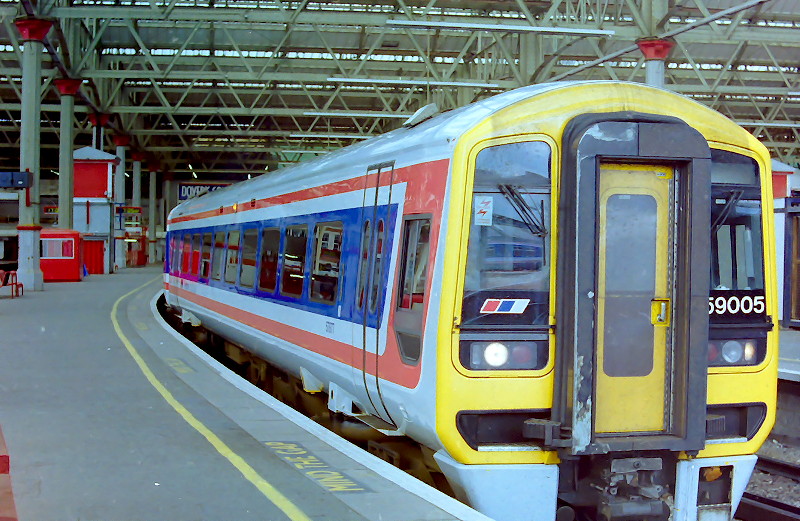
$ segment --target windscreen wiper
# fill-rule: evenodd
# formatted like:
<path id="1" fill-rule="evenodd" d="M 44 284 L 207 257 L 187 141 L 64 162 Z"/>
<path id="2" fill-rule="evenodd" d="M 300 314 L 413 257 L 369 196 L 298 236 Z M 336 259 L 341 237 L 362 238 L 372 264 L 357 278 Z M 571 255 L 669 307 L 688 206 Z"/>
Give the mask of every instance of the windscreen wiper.
<path id="1" fill-rule="evenodd" d="M 544 221 L 544 202 L 542 202 L 541 208 L 534 209 L 525 201 L 522 195 L 516 187 L 506 184 L 502 184 L 497 186 L 503 195 L 518 213 L 533 235 L 541 237 L 545 237 L 549 234 Z"/>
<path id="2" fill-rule="evenodd" d="M 712 236 L 717 232 L 720 227 L 724 224 L 736 205 L 740 201 L 744 194 L 744 190 L 730 190 L 728 198 L 724 207 L 713 223 L 711 229 Z"/>

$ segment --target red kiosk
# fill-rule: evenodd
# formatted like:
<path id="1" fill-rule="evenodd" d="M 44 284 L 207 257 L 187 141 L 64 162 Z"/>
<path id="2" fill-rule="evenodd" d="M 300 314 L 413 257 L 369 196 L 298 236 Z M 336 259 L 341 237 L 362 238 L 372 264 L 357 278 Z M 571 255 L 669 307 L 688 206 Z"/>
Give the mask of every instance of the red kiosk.
<path id="1" fill-rule="evenodd" d="M 74 151 L 74 197 L 73 202 L 74 227 L 82 234 L 84 242 L 84 261 L 89 274 L 108 274 L 113 270 L 114 228 L 113 178 L 114 168 L 121 161 L 118 157 L 90 147 L 84 147 Z"/>
<path id="2" fill-rule="evenodd" d="M 41 243 L 40 267 L 43 274 L 43 282 L 80 282 L 83 277 L 83 247 L 81 234 L 77 231 L 73 230 L 51 228 L 49 229 L 42 229 L 40 233 Z"/>

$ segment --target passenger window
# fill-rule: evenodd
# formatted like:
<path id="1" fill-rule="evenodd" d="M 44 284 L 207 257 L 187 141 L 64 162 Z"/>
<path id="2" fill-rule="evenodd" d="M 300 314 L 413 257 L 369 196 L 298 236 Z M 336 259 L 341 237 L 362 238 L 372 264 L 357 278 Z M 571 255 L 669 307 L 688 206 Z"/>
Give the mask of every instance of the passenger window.
<path id="1" fill-rule="evenodd" d="M 424 302 L 429 254 L 430 219 L 414 219 L 405 221 L 401 260 L 400 281 L 397 308 L 411 310 L 421 310 Z"/>
<path id="2" fill-rule="evenodd" d="M 242 249 L 242 260 L 240 274 L 240 286 L 248 288 L 253 288 L 255 281 L 255 275 L 257 254 L 258 238 L 258 230 L 254 228 L 244 230 L 244 235 Z"/>
<path id="3" fill-rule="evenodd" d="M 340 269 L 342 234 L 343 227 L 342 222 L 318 223 L 315 228 L 314 262 L 312 267 L 311 284 L 311 299 L 331 304 L 336 301 Z"/>
<path id="4" fill-rule="evenodd" d="M 201 234 L 194 234 L 192 238 L 191 273 L 196 276 L 199 274 L 200 255 L 201 241 Z"/>
<path id="5" fill-rule="evenodd" d="M 281 294 L 294 297 L 302 297 L 305 274 L 305 265 L 308 227 L 305 225 L 287 227 L 286 232 L 286 239 L 284 249 L 282 274 L 281 277 Z"/>
<path id="6" fill-rule="evenodd" d="M 366 281 L 368 268 L 369 250 L 371 224 L 369 220 L 367 220 L 364 225 L 360 253 L 360 260 L 358 284 L 357 292 L 358 298 L 358 309 L 362 309 L 364 305 Z"/>
<path id="7" fill-rule="evenodd" d="M 170 273 L 177 274 L 178 272 L 180 254 L 179 245 L 179 237 L 173 234 L 170 240 Z"/>
<path id="8" fill-rule="evenodd" d="M 181 273 L 186 274 L 190 273 L 191 255 L 191 235 L 185 234 L 182 239 L 182 243 L 181 268 Z"/>
<path id="9" fill-rule="evenodd" d="M 200 277 L 207 279 L 209 278 L 211 266 L 211 255 L 213 243 L 212 238 L 213 237 L 211 233 L 205 233 L 202 237 L 201 256 Z"/>
<path id="10" fill-rule="evenodd" d="M 215 232 L 214 237 L 213 257 L 212 264 L 212 278 L 215 280 L 221 280 L 223 268 L 225 241 L 225 232 Z"/>
<path id="11" fill-rule="evenodd" d="M 376 248 L 375 253 L 375 259 L 373 267 L 372 282 L 369 301 L 369 305 L 370 313 L 374 313 L 377 309 L 378 304 L 380 287 L 382 282 L 383 247 L 385 236 L 385 226 L 383 220 L 379 220 L 377 228 Z"/>
<path id="12" fill-rule="evenodd" d="M 236 276 L 237 272 L 240 246 L 240 232 L 238 230 L 229 232 L 228 236 L 227 257 L 225 271 L 225 282 L 232 283 L 232 284 L 236 282 Z"/>
<path id="13" fill-rule="evenodd" d="M 269 228 L 262 231 L 261 259 L 261 263 L 259 279 L 259 289 L 263 291 L 274 292 L 276 287 L 280 244 L 280 231 L 276 228 Z"/>

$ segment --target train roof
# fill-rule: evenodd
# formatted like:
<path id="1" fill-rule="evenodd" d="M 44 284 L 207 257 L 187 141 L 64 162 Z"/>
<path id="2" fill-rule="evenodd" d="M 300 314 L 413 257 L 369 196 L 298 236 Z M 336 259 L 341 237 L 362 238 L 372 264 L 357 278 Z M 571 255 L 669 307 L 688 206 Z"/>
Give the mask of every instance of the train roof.
<path id="1" fill-rule="evenodd" d="M 504 108 L 547 91 L 583 84 L 618 84 L 623 82 L 599 81 L 577 81 L 573 82 L 557 82 L 533 85 L 508 91 L 462 107 L 438 114 L 411 127 L 402 127 L 387 133 L 295 165 L 214 191 L 182 203 L 172 210 L 169 219 L 214 210 L 220 207 L 249 201 L 257 194 L 256 198 L 266 198 L 356 177 L 365 174 L 367 166 L 394 159 L 397 167 L 451 157 L 458 138 L 486 118 Z M 715 112 L 688 98 L 683 98 L 711 112 Z M 656 89 L 652 86 L 628 83 L 643 88 Z M 678 97 L 684 97 L 669 91 L 665 91 Z"/>

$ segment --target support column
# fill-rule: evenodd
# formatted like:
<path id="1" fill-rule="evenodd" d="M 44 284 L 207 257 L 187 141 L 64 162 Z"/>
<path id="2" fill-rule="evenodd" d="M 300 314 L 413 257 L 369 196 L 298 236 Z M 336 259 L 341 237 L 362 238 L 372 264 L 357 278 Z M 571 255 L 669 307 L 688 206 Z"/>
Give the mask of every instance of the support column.
<path id="1" fill-rule="evenodd" d="M 116 154 L 120 161 L 115 170 L 113 183 L 115 210 L 114 216 L 115 224 L 114 269 L 118 270 L 126 268 L 127 248 L 127 244 L 124 239 L 125 238 L 124 221 L 118 212 L 119 207 L 124 206 L 126 202 L 125 181 L 125 158 L 126 148 L 130 143 L 130 137 L 125 135 L 114 135 L 113 140 L 116 150 Z"/>
<path id="2" fill-rule="evenodd" d="M 26 291 L 40 291 L 44 289 L 43 276 L 40 266 L 40 213 L 39 196 L 40 174 L 40 117 L 41 95 L 41 76 L 43 41 L 52 25 L 51 21 L 26 17 L 15 20 L 15 24 L 23 40 L 22 63 L 21 125 L 20 146 L 20 170 L 31 172 L 31 187 L 20 193 L 19 204 L 18 241 L 18 263 L 17 274 L 19 282 L 23 284 Z"/>
<path id="3" fill-rule="evenodd" d="M 154 263 L 157 261 L 156 256 L 156 228 L 157 224 L 156 220 L 157 192 L 157 176 L 158 166 L 153 163 L 148 164 L 149 176 L 149 184 L 148 223 L 148 263 Z"/>
<path id="4" fill-rule="evenodd" d="M 173 195 L 176 191 L 176 187 L 173 181 L 173 175 L 168 172 L 163 175 L 162 197 L 164 201 L 164 210 L 163 221 L 165 230 L 169 214 L 174 207 L 173 200 L 174 199 Z"/>
<path id="5" fill-rule="evenodd" d="M 138 207 L 142 207 L 141 190 L 141 164 L 144 159 L 144 154 L 140 152 L 132 152 L 131 156 L 132 162 L 132 187 L 131 206 Z"/>
<path id="6" fill-rule="evenodd" d="M 104 127 L 106 127 L 110 118 L 110 114 L 104 113 L 88 113 L 88 121 L 93 125 L 92 140 L 92 148 L 102 150 L 104 138 Z"/>
<path id="7" fill-rule="evenodd" d="M 636 42 L 645 59 L 646 84 L 657 87 L 664 88 L 665 84 L 665 61 L 671 50 L 674 45 L 674 41 L 670 40 L 655 38 L 640 39 Z"/>
<path id="8" fill-rule="evenodd" d="M 73 154 L 74 138 L 73 118 L 74 114 L 74 99 L 81 85 L 82 79 L 62 78 L 53 81 L 61 96 L 59 160 L 58 210 L 58 228 L 73 229 L 74 166 Z"/>

